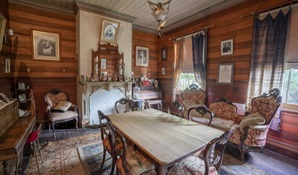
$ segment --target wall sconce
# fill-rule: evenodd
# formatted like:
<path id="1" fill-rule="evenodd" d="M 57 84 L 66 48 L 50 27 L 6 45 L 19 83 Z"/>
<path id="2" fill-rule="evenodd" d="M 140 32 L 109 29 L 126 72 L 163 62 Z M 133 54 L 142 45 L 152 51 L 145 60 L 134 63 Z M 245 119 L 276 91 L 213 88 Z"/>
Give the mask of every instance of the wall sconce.
<path id="1" fill-rule="evenodd" d="M 63 68 L 62 71 L 64 73 L 66 73 L 67 69 L 66 71 L 66 68 Z"/>
<path id="2" fill-rule="evenodd" d="M 26 69 L 28 73 L 31 72 L 31 68 L 27 67 L 27 69 Z"/>

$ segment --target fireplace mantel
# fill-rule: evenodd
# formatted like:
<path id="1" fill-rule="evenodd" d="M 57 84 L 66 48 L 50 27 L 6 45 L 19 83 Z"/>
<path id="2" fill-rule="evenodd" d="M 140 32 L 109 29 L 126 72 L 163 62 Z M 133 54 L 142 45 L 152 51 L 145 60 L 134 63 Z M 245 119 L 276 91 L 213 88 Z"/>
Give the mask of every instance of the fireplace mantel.
<path id="1" fill-rule="evenodd" d="M 80 81 L 79 84 L 82 88 L 82 121 L 83 119 L 82 124 L 87 123 L 90 121 L 90 98 L 96 91 L 101 90 L 109 91 L 114 88 L 119 89 L 123 94 L 126 98 L 131 98 L 132 87 L 132 83 L 130 82 L 125 82 L 115 81 L 117 82 L 111 81 Z"/>

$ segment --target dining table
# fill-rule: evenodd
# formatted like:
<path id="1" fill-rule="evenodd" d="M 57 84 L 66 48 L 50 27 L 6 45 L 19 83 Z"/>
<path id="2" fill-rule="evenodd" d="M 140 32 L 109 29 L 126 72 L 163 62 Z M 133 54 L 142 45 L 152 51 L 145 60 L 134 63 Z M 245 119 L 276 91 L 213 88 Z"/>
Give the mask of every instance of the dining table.
<path id="1" fill-rule="evenodd" d="M 132 142 L 145 156 L 149 158 L 155 166 L 155 170 L 158 175 L 165 175 L 169 167 L 189 156 L 201 150 L 203 150 L 208 143 L 215 138 L 220 137 L 224 132 L 215 128 L 210 127 L 178 117 L 162 111 L 151 108 L 142 110 L 108 115 L 115 127 L 121 131 L 125 138 Z"/>

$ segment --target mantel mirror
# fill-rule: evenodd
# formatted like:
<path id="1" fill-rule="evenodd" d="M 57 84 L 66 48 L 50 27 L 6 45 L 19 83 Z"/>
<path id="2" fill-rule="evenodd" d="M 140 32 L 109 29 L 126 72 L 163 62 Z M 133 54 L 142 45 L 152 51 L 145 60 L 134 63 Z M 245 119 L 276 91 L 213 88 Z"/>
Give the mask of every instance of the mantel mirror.
<path id="1" fill-rule="evenodd" d="M 123 53 L 120 54 L 117 46 L 112 45 L 108 43 L 106 44 L 100 44 L 100 42 L 99 42 L 97 51 L 92 50 L 92 79 L 95 81 L 124 81 L 124 67 L 125 69 L 123 58 Z"/>

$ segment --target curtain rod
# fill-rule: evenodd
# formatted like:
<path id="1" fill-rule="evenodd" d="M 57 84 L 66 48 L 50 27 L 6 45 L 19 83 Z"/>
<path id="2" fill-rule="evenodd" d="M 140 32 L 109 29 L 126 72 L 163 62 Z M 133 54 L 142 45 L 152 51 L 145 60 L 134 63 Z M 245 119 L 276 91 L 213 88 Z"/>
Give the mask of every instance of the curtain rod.
<path id="1" fill-rule="evenodd" d="M 207 29 L 215 26 L 213 25 L 208 25 L 210 26 L 206 26 L 203 28 L 198 29 L 196 32 L 190 32 L 183 35 L 181 35 L 176 37 L 170 38 L 168 39 L 171 40 L 181 38 L 191 36 L 191 35 L 196 34 L 202 32 L 203 29 Z"/>
<path id="2" fill-rule="evenodd" d="M 253 11 L 249 14 L 248 15 L 244 15 L 240 16 L 241 19 L 255 15 L 267 12 L 271 13 L 269 12 L 276 10 L 290 6 L 294 5 L 294 4 L 298 3 L 298 0 L 293 0 L 293 1 L 291 0 L 290 2 L 286 2 L 285 4 L 282 3 L 278 6 L 273 6 L 266 9 L 261 10 L 257 11 Z"/>

